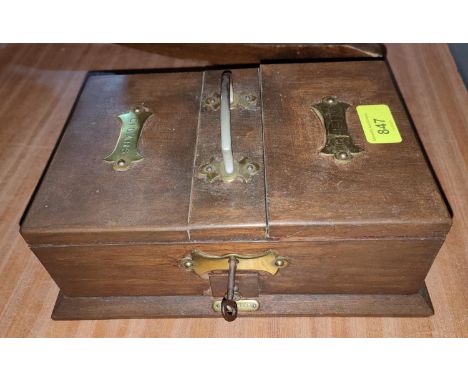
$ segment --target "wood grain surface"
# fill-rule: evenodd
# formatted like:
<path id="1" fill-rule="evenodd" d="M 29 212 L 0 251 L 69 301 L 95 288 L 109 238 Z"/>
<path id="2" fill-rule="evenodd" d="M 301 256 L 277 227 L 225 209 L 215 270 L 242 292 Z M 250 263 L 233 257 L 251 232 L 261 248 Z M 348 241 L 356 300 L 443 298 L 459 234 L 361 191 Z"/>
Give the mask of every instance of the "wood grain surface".
<path id="1" fill-rule="evenodd" d="M 259 275 L 260 293 L 265 294 L 308 294 L 329 293 L 382 294 L 391 293 L 412 294 L 419 290 L 441 244 L 441 239 L 404 240 L 368 240 L 292 242 L 287 241 L 265 242 L 225 242 L 157 244 L 59 246 L 48 246 L 32 247 L 34 252 L 67 297 L 83 296 L 194 295 L 209 295 L 209 283 L 191 271 L 180 269 L 180 260 L 195 248 L 210 255 L 219 256 L 229 253 L 236 253 L 260 255 L 270 249 L 287 258 L 289 264 L 273 276 L 267 273 Z M 244 293 L 243 281 L 237 280 L 240 294 Z"/>
<path id="2" fill-rule="evenodd" d="M 198 174 L 198 169 L 209 162 L 213 158 L 218 161 L 222 159 L 220 146 L 221 134 L 219 126 L 220 122 L 220 109 L 216 111 L 201 107 L 197 136 L 196 153 L 193 170 L 193 176 L 191 196 L 191 207 L 188 227 L 191 240 L 252 240 L 264 239 L 266 227 L 264 196 L 265 192 L 263 166 L 262 121 L 260 105 L 260 88 L 257 68 L 231 70 L 234 93 L 244 92 L 256 98 L 257 102 L 256 106 L 249 110 L 238 107 L 231 111 L 232 148 L 234 160 L 241 161 L 249 152 L 251 160 L 259 164 L 261 169 L 248 184 L 238 180 L 228 183 L 216 180 L 212 183 L 207 183 L 205 179 Z M 202 101 L 216 93 L 219 95 L 222 71 L 205 71 L 203 88 Z"/>
<path id="3" fill-rule="evenodd" d="M 383 44 L 202 44 L 141 44 L 129 44 L 122 44 L 122 45 L 145 51 L 176 58 L 182 58 L 197 59 L 206 61 L 213 65 L 219 65 L 226 64 L 230 65 L 237 64 L 258 64 L 261 62 L 275 60 L 305 60 L 309 59 L 345 57 L 349 58 L 370 57 L 381 57 L 386 53 Z"/>
<path id="4" fill-rule="evenodd" d="M 286 316 L 311 316 L 311 311 L 313 316 L 351 316 L 368 317 L 384 315 L 388 317 L 427 317 L 434 313 L 425 285 L 419 292 L 407 295 L 394 295 L 390 294 L 380 295 L 329 294 L 305 295 L 263 295 L 254 299 L 261 305 L 259 310 L 247 313 L 239 312 L 239 317 L 255 316 L 260 317 L 265 315 Z M 159 317 L 164 318 L 175 317 L 182 318 L 205 317 L 219 317 L 219 313 L 205 307 L 212 305 L 214 300 L 209 296 L 148 296 L 130 297 L 126 296 L 100 297 L 69 297 L 60 293 L 58 300 L 53 312 L 53 319 L 60 320 L 100 319 L 106 317 L 114 319 L 119 318 L 152 318 Z"/>
<path id="5" fill-rule="evenodd" d="M 353 61 L 304 64 L 261 65 L 266 179 L 269 236 L 280 240 L 313 237 L 331 238 L 336 237 L 397 237 L 444 236 L 450 227 L 450 217 L 418 144 L 409 121 L 384 61 Z M 323 123 L 312 110 L 312 105 L 320 103 L 326 96 L 336 96 L 336 102 L 350 104 L 345 116 L 349 134 L 362 152 L 347 163 L 337 162 L 332 155 L 320 154 L 325 138 Z M 357 105 L 375 105 L 388 104 L 403 139 L 399 144 L 369 144 L 364 137 L 356 110 Z"/>
<path id="6" fill-rule="evenodd" d="M 101 241 L 179 241 L 188 240 L 187 221 L 191 188 L 192 166 L 195 147 L 202 73 L 192 72 L 123 75 L 92 75 L 87 81 L 49 167 L 22 226 L 22 232 L 28 242 L 52 244 L 87 243 Z M 131 164 L 127 172 L 113 171 L 111 164 L 103 164 L 103 157 L 111 153 L 119 137 L 120 127 L 117 116 L 130 110 L 133 102 L 143 102 L 154 114 L 145 122 L 138 147 L 144 158 L 144 162 Z M 132 226 L 136 232 L 132 235 Z"/>
<path id="7" fill-rule="evenodd" d="M 453 226 L 426 280 L 436 314 L 428 318 L 244 318 L 228 324 L 219 318 L 53 322 L 50 317 L 57 294 L 58 288 L 19 235 L 19 220 L 46 164 L 88 70 L 154 67 L 174 67 L 203 65 L 201 61 L 178 60 L 126 47 L 113 45 L 0 45 L 0 113 L 3 122 L 0 128 L 0 233 L 0 337 L 94 337 L 115 336 L 179 337 L 437 337 L 468 337 L 468 151 L 465 146 L 468 142 L 468 96 L 446 45 L 388 45 L 389 61 L 421 139 L 454 213 Z"/>

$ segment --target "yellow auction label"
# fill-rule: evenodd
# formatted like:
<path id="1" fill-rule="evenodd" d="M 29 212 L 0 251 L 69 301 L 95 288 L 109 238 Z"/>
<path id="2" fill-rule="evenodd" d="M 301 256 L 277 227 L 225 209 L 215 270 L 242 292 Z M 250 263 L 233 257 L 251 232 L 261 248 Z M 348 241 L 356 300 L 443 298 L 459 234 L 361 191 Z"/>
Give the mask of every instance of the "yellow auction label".
<path id="1" fill-rule="evenodd" d="M 380 105 L 360 105 L 356 107 L 357 112 L 365 135 L 368 142 L 374 144 L 398 143 L 402 142 L 402 138 L 391 113 L 390 108 L 386 105 L 382 104 Z"/>

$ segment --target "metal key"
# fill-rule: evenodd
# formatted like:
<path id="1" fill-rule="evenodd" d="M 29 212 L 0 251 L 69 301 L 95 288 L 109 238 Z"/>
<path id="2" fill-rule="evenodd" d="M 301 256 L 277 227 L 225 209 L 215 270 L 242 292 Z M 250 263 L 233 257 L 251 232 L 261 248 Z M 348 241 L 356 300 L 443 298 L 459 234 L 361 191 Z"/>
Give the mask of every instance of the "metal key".
<path id="1" fill-rule="evenodd" d="M 221 312 L 225 320 L 230 322 L 236 320 L 238 310 L 236 301 L 234 300 L 235 292 L 235 279 L 237 264 L 238 260 L 233 256 L 229 258 L 228 284 L 227 288 L 227 292 L 221 303 Z"/>

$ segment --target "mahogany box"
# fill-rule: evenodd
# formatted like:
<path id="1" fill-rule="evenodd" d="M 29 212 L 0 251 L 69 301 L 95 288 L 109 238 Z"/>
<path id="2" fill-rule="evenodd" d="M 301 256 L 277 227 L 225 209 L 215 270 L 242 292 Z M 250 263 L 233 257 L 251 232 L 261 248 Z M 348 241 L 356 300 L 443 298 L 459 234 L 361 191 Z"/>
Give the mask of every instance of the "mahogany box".
<path id="1" fill-rule="evenodd" d="M 450 227 L 451 217 L 385 59 L 365 59 L 294 63 L 270 63 L 247 67 L 208 68 L 165 71 L 89 73 L 52 157 L 21 222 L 21 234 L 61 290 L 52 317 L 59 320 L 86 319 L 223 316 L 229 321 L 242 316 L 276 315 L 347 316 L 426 316 L 434 313 L 424 281 Z"/>

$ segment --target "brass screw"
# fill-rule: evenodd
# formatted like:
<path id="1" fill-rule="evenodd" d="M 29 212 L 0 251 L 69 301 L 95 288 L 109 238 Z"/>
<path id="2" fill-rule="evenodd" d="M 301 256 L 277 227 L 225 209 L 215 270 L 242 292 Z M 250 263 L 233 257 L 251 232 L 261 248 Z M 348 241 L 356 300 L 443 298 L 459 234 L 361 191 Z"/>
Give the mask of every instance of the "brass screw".
<path id="1" fill-rule="evenodd" d="M 248 164 L 246 168 L 249 173 L 252 173 L 254 170 L 254 166 L 252 164 Z"/>
<path id="2" fill-rule="evenodd" d="M 187 261 L 184 261 L 183 266 L 187 269 L 188 269 L 192 268 L 194 264 L 193 261 L 189 260 L 185 260 Z"/>
<path id="3" fill-rule="evenodd" d="M 205 168 L 206 172 L 210 173 L 213 172 L 213 167 L 212 166 L 208 166 Z"/>
<path id="4" fill-rule="evenodd" d="M 338 155 L 338 159 L 341 160 L 347 160 L 349 156 L 348 155 L 346 152 L 340 152 Z"/>
<path id="5" fill-rule="evenodd" d="M 277 258 L 275 262 L 275 265 L 279 267 L 281 267 L 285 265 L 285 263 L 284 259 L 278 258 Z"/>
<path id="6" fill-rule="evenodd" d="M 126 164 L 125 160 L 122 159 L 117 162 L 117 163 L 119 167 L 124 167 Z"/>

